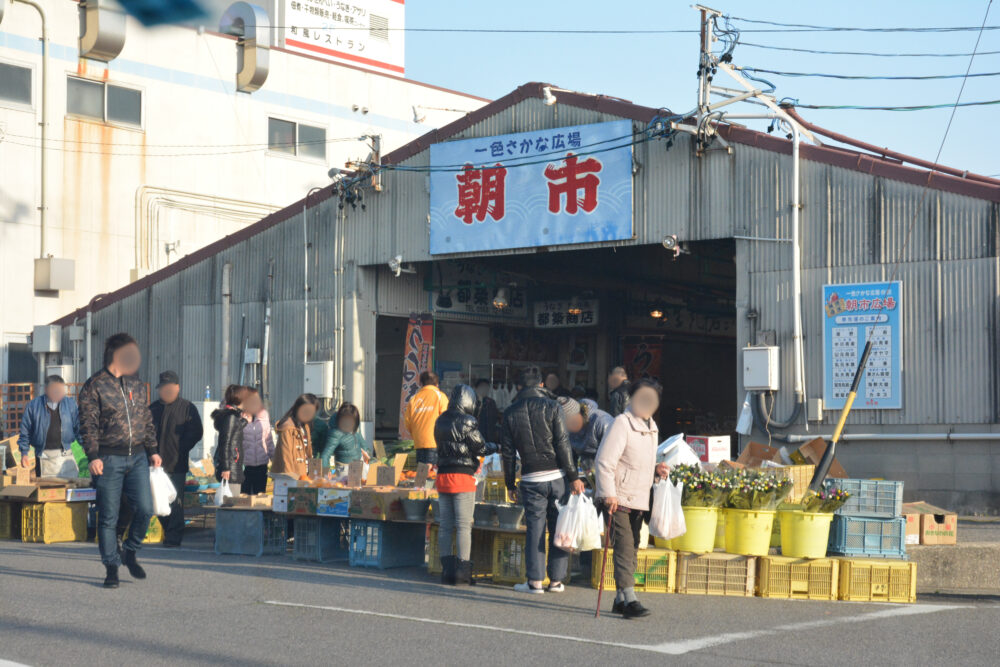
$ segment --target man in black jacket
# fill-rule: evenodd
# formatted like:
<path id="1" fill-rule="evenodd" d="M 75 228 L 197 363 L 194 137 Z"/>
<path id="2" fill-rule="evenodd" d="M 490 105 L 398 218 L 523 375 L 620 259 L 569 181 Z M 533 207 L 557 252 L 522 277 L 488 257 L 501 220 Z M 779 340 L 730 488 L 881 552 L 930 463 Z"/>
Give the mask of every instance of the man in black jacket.
<path id="1" fill-rule="evenodd" d="M 164 524 L 164 547 L 180 547 L 182 539 L 184 526 L 183 498 L 187 473 L 189 469 L 189 453 L 203 437 L 203 428 L 200 416 L 193 404 L 180 396 L 179 376 L 173 370 L 160 373 L 157 387 L 159 398 L 149 406 L 157 438 L 159 452 L 163 461 L 163 465 L 178 495 L 171 505 L 171 513 L 165 520 L 161 519 Z"/>
<path id="2" fill-rule="evenodd" d="M 98 531 L 101 559 L 106 568 L 105 588 L 118 588 L 118 569 L 120 564 L 125 564 L 134 579 L 145 579 L 146 573 L 136 560 L 136 552 L 140 549 L 147 532 L 153 512 L 149 472 L 149 466 L 160 466 L 162 462 L 157 450 L 157 441 L 150 412 L 147 386 L 135 375 L 141 363 L 141 356 L 137 342 L 127 334 L 119 332 L 105 341 L 104 367 L 85 382 L 78 398 L 81 444 L 89 460 L 89 470 L 95 481 L 99 519 Z M 120 554 L 117 546 L 116 527 L 123 492 L 134 512 L 127 536 Z"/>
<path id="3" fill-rule="evenodd" d="M 609 375 L 608 380 L 608 385 L 610 389 L 609 396 L 609 407 L 608 412 L 612 417 L 616 417 L 624 412 L 628 401 L 628 394 L 629 384 L 627 372 L 624 368 L 619 366 L 614 368 Z"/>
<path id="4" fill-rule="evenodd" d="M 549 550 L 548 573 L 550 581 L 548 592 L 562 592 L 568 569 L 569 553 L 553 545 L 558 514 L 557 502 L 566 503 L 569 493 L 578 494 L 584 491 L 583 482 L 579 480 L 562 412 L 551 393 L 543 387 L 541 373 L 533 367 L 523 371 L 519 385 L 521 389 L 512 405 L 505 411 L 501 431 L 501 445 L 506 487 L 525 507 L 526 537 L 525 556 L 528 582 L 514 586 L 519 592 L 544 593 L 543 582 L 546 572 L 546 522 L 549 534 Z M 521 464 L 521 486 L 515 490 L 516 463 L 519 455 Z"/>

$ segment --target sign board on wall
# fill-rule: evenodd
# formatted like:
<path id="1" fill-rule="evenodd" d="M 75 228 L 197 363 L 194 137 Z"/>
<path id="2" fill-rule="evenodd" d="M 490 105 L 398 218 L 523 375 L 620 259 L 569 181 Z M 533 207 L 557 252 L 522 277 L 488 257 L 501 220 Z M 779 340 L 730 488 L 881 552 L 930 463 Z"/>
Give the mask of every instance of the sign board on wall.
<path id="1" fill-rule="evenodd" d="M 539 328 L 571 328 L 592 326 L 598 324 L 598 301 L 594 299 L 579 299 L 573 305 L 572 311 L 579 308 L 579 312 L 570 312 L 571 303 L 567 300 L 539 301 L 534 304 L 534 327 Z"/>
<path id="2" fill-rule="evenodd" d="M 400 75 L 404 74 L 404 36 L 405 6 L 403 0 L 284 0 L 281 24 L 285 48 L 335 62 L 341 62 L 374 70 Z"/>
<path id="3" fill-rule="evenodd" d="M 617 121 L 431 144 L 430 151 L 430 253 L 438 254 L 632 239 L 632 121 Z"/>
<path id="4" fill-rule="evenodd" d="M 430 306 L 433 312 L 441 316 L 449 314 L 469 315 L 494 320 L 517 321 L 527 321 L 529 314 L 527 294 L 524 288 L 511 284 L 510 280 L 473 262 L 452 261 L 439 263 L 438 268 L 434 273 L 437 279 L 430 294 Z M 506 287 L 508 306 L 501 310 L 494 308 L 493 301 L 498 287 Z M 440 299 L 443 294 L 448 299 Z"/>
<path id="5" fill-rule="evenodd" d="M 842 409 L 849 392 L 857 366 L 866 343 L 870 339 L 874 342 L 853 409 L 902 409 L 902 329 L 901 324 L 902 282 L 888 282 L 826 285 L 823 292 L 824 350 L 824 408 L 829 409 Z"/>

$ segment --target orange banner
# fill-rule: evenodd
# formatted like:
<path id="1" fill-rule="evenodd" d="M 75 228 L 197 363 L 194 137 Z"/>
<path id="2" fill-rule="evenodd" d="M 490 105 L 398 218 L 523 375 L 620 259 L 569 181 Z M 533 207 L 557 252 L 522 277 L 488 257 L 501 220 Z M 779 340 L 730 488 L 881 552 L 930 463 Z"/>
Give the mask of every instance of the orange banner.
<path id="1" fill-rule="evenodd" d="M 410 439 L 410 435 L 406 430 L 403 417 L 406 404 L 419 389 L 419 378 L 422 372 L 430 369 L 433 341 L 433 318 L 431 314 L 411 313 L 407 329 L 403 363 L 403 370 L 399 416 L 399 432 L 401 439 Z"/>

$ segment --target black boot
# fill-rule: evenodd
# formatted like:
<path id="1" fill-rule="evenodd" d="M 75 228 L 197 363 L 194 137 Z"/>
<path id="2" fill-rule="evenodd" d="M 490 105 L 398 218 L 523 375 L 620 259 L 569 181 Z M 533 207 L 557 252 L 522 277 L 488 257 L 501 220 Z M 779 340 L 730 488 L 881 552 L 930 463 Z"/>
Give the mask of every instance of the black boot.
<path id="1" fill-rule="evenodd" d="M 448 585 L 456 585 L 456 572 L 458 563 L 458 559 L 454 556 L 441 556 L 442 572 L 442 583 Z"/>
<path id="2" fill-rule="evenodd" d="M 110 565 L 106 565 L 106 577 L 103 584 L 105 588 L 119 588 L 118 566 Z"/>
<path id="3" fill-rule="evenodd" d="M 127 568 L 131 576 L 135 579 L 146 579 L 146 574 L 144 570 L 136 561 L 136 552 L 128 549 L 124 549 L 122 555 L 122 562 Z"/>
<path id="4" fill-rule="evenodd" d="M 456 583 L 462 585 L 474 585 L 475 581 L 472 575 L 472 570 L 473 564 L 471 561 L 459 560 L 457 562 Z"/>

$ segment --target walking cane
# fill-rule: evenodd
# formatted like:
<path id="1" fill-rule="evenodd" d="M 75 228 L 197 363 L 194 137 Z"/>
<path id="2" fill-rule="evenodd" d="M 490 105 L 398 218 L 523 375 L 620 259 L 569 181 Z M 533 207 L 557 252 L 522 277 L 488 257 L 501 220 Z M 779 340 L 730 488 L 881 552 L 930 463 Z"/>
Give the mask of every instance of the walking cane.
<path id="1" fill-rule="evenodd" d="M 601 600 L 604 586 L 604 581 L 607 563 L 607 557 L 609 546 L 611 542 L 613 534 L 612 512 L 607 511 L 607 526 L 605 532 L 605 541 L 602 553 L 602 557 L 601 574 L 598 592 L 597 605 L 595 619 L 600 617 Z"/>

